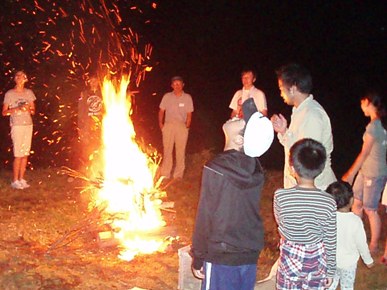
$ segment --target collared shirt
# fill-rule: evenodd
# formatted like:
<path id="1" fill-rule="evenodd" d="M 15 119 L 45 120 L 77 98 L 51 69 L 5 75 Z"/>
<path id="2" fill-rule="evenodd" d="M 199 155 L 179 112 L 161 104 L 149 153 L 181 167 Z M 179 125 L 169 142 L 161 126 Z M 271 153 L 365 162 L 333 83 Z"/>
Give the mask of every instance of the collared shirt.
<path id="1" fill-rule="evenodd" d="M 173 122 L 181 123 L 186 123 L 187 114 L 194 111 L 193 103 L 191 95 L 184 92 L 181 96 L 176 96 L 173 92 L 169 92 L 164 95 L 160 104 L 158 108 L 165 110 L 165 123 L 175 123 Z"/>
<path id="2" fill-rule="evenodd" d="M 310 95 L 297 107 L 293 107 L 292 112 L 290 125 L 284 134 L 277 133 L 279 141 L 284 147 L 285 155 L 284 178 L 284 187 L 289 188 L 294 186 L 297 184 L 295 179 L 292 175 L 289 163 L 289 152 L 292 145 L 299 140 L 306 138 L 310 138 L 322 143 L 326 150 L 327 158 L 324 170 L 315 180 L 316 187 L 325 190 L 332 182 L 336 181 L 336 178 L 331 167 L 331 154 L 333 150 L 333 139 L 330 120 L 329 117 L 322 106 L 314 99 L 312 95 Z"/>
<path id="3" fill-rule="evenodd" d="M 242 89 L 243 90 L 238 90 L 234 95 L 229 106 L 230 109 L 236 110 L 240 109 L 244 101 L 249 98 L 253 98 L 258 111 L 262 112 L 263 110 L 267 110 L 267 106 L 265 94 L 260 90 L 253 86 L 248 90 Z"/>

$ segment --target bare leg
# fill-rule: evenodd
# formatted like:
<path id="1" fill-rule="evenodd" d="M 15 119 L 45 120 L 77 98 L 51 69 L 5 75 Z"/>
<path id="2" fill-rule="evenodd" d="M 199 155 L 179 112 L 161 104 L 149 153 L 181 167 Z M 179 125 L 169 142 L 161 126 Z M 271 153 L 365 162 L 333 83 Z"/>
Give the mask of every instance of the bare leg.
<path id="1" fill-rule="evenodd" d="M 363 205 L 362 201 L 361 201 L 358 199 L 354 198 L 354 202 L 351 209 L 353 213 L 354 213 L 360 217 L 362 218 L 363 214 Z"/>
<path id="2" fill-rule="evenodd" d="M 20 164 L 19 180 L 24 179 L 24 175 L 26 172 L 27 164 L 28 160 L 28 156 L 23 156 L 25 157 L 22 157 Z"/>
<path id="3" fill-rule="evenodd" d="M 18 179 L 19 181 L 19 175 L 22 161 L 22 157 L 16 157 L 14 158 L 13 167 L 13 182 L 17 181 Z"/>
<path id="4" fill-rule="evenodd" d="M 374 253 L 377 252 L 378 248 L 378 242 L 380 237 L 381 227 L 381 220 L 379 215 L 377 211 L 375 210 L 365 210 L 366 213 L 369 219 L 371 233 L 370 250 L 370 251 Z"/>
<path id="5" fill-rule="evenodd" d="M 385 244 L 384 255 L 383 255 L 386 265 L 387 263 L 387 236 L 385 240 Z"/>

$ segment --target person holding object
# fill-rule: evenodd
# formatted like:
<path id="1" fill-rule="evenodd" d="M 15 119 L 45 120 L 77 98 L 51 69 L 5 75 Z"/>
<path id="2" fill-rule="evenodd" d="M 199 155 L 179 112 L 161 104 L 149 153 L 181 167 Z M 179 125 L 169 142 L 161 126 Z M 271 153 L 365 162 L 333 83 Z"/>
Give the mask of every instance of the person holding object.
<path id="1" fill-rule="evenodd" d="M 267 104 L 265 94 L 254 86 L 254 83 L 256 79 L 256 73 L 251 69 L 244 69 L 241 74 L 242 85 L 243 85 L 242 89 L 237 91 L 234 95 L 229 106 L 230 109 L 232 109 L 231 118 L 236 117 L 243 118 L 243 114 L 242 105 L 247 99 L 252 98 L 254 99 L 254 102 L 259 112 L 260 112 L 265 116 L 267 116 Z"/>
<path id="2" fill-rule="evenodd" d="M 234 118 L 226 122 L 223 126 L 225 137 L 225 144 L 224 151 L 204 165 L 200 196 L 192 242 L 191 252 L 193 257 L 192 267 L 194 276 L 203 280 L 201 289 L 244 290 L 253 290 L 256 281 L 257 261 L 264 244 L 264 228 L 259 212 L 260 197 L 264 181 L 264 174 L 258 158 L 269 149 L 274 137 L 274 133 L 271 122 L 256 109 L 252 98 L 243 103 L 244 119 Z"/>
<path id="3" fill-rule="evenodd" d="M 33 122 L 31 116 L 35 114 L 35 102 L 36 98 L 32 90 L 25 88 L 25 84 L 28 80 L 26 73 L 23 71 L 17 71 L 14 76 L 14 80 L 16 84 L 14 88 L 7 91 L 4 98 L 2 113 L 3 116 L 10 116 L 11 138 L 12 138 L 14 159 L 13 166 L 13 179 L 11 185 L 12 188 L 17 189 L 24 189 L 30 187 L 30 186 L 24 178 L 28 161 L 28 157 L 30 154 L 33 130 Z"/>
<path id="4" fill-rule="evenodd" d="M 161 167 L 161 176 L 166 179 L 170 178 L 173 165 L 173 150 L 175 147 L 176 163 L 173 174 L 173 178 L 182 179 L 185 168 L 185 151 L 192 119 L 192 115 L 194 108 L 191 95 L 184 92 L 184 83 L 182 77 L 176 76 L 171 79 L 171 86 L 173 91 L 165 94 L 159 106 L 159 112 L 158 116 L 159 126 L 162 132 L 163 148 L 163 157 Z"/>
<path id="5" fill-rule="evenodd" d="M 381 96 L 376 93 L 370 93 L 362 97 L 360 104 L 362 110 L 365 116 L 370 118 L 370 122 L 367 126 L 363 138 L 363 145 L 361 151 L 348 171 L 343 175 L 342 180 L 352 184 L 355 176 L 357 176 L 353 185 L 354 197 L 354 203 L 352 209 L 354 213 L 362 217 L 363 209 L 369 219 L 371 234 L 370 249 L 372 253 L 376 253 L 378 249 L 378 244 L 381 228 L 381 220 L 378 212 L 378 208 L 381 195 L 386 183 L 387 177 L 386 152 L 387 146 L 387 133 L 382 120 L 385 116 L 385 111 Z"/>

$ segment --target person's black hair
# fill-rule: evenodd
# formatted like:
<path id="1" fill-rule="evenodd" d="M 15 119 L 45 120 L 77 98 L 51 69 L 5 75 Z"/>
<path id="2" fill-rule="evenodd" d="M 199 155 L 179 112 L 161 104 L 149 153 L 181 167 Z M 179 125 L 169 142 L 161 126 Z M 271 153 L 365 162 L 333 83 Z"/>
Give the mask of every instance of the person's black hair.
<path id="1" fill-rule="evenodd" d="M 253 76 L 254 80 L 256 77 L 256 73 L 255 69 L 254 69 L 250 67 L 246 67 L 242 69 L 241 73 L 241 77 L 246 73 L 251 72 Z"/>
<path id="2" fill-rule="evenodd" d="M 312 90 L 313 87 L 311 74 L 306 68 L 298 64 L 293 63 L 283 66 L 276 71 L 277 77 L 279 79 L 289 88 L 295 85 L 301 93 L 309 94 Z"/>
<path id="3" fill-rule="evenodd" d="M 312 180 L 318 176 L 323 170 L 325 166 L 326 158 L 326 151 L 323 145 L 315 140 L 309 138 L 305 138 L 298 141 L 290 148 L 290 153 L 289 160 L 290 164 L 294 169 L 295 171 L 300 177 Z"/>
<path id="4" fill-rule="evenodd" d="M 386 112 L 382 96 L 377 92 L 371 90 L 363 96 L 362 95 L 361 100 L 367 100 L 376 108 L 378 117 L 380 118 L 384 128 L 386 129 L 387 128 L 386 119 Z"/>
<path id="5" fill-rule="evenodd" d="M 337 205 L 337 209 L 340 209 L 346 206 L 350 203 L 350 201 L 353 196 L 353 191 L 351 186 L 348 182 L 340 181 L 336 181 L 329 185 L 325 192 L 327 192 L 332 195 Z"/>

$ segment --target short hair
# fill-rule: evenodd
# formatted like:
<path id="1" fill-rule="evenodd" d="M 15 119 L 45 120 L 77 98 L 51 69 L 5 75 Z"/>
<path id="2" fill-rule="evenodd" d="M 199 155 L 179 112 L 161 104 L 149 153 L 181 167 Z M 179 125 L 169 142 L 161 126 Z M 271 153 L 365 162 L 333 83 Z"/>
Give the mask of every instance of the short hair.
<path id="1" fill-rule="evenodd" d="M 283 66 L 276 71 L 277 77 L 279 79 L 288 87 L 295 85 L 301 93 L 309 94 L 312 90 L 313 87 L 311 74 L 306 68 L 298 64 L 293 63 Z"/>
<path id="2" fill-rule="evenodd" d="M 242 73 L 241 71 L 241 76 L 242 78 L 244 74 L 251 72 L 253 76 L 254 80 L 256 77 L 256 71 L 252 68 L 243 68 Z"/>
<path id="3" fill-rule="evenodd" d="M 340 181 L 336 181 L 329 185 L 325 192 L 327 192 L 332 195 L 337 205 L 337 209 L 340 209 L 346 206 L 350 203 L 350 201 L 353 196 L 353 191 L 351 186 L 348 182 Z"/>
<path id="4" fill-rule="evenodd" d="M 315 140 L 309 138 L 305 138 L 298 141 L 290 148 L 290 153 L 289 160 L 290 164 L 301 178 L 313 179 L 319 175 L 323 170 L 325 166 L 326 158 L 326 151 L 323 145 L 319 142 Z"/>

